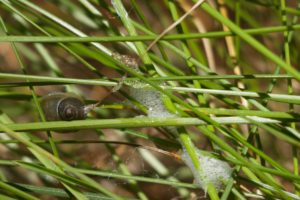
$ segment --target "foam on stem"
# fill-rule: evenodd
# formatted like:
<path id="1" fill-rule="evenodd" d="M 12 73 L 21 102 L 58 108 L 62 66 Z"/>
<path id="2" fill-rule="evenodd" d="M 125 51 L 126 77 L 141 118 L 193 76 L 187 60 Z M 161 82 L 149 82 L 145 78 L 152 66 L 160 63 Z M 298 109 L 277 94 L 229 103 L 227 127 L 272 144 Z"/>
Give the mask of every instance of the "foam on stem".
<path id="1" fill-rule="evenodd" d="M 195 181 L 196 184 L 200 187 L 206 192 L 209 183 L 213 184 L 217 191 L 219 191 L 224 188 L 225 185 L 231 176 L 232 170 L 228 163 L 213 157 L 206 155 L 199 150 L 197 148 L 197 153 L 198 159 L 201 169 L 201 171 L 199 171 L 195 168 L 193 163 L 186 149 L 183 149 L 183 151 L 181 155 L 181 158 L 186 165 L 190 168 L 193 174 Z"/>
<path id="2" fill-rule="evenodd" d="M 143 83 L 139 81 L 134 81 L 136 82 L 131 82 L 130 85 L 129 92 L 132 97 L 147 108 L 147 116 L 150 117 L 167 118 L 171 117 L 175 117 L 175 115 L 169 112 L 165 106 L 163 101 L 161 92 L 155 90 Z"/>

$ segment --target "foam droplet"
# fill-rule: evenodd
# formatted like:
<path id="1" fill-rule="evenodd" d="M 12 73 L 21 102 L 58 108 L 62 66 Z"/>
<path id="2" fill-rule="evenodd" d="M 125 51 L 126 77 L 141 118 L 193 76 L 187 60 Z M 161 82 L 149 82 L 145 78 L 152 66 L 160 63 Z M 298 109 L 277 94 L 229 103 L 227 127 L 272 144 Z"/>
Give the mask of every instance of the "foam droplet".
<path id="1" fill-rule="evenodd" d="M 191 170 L 195 179 L 196 184 L 198 184 L 206 193 L 209 182 L 213 184 L 217 191 L 223 189 L 226 183 L 229 179 L 231 177 L 232 169 L 227 162 L 225 162 L 216 158 L 214 158 L 208 155 L 205 155 L 198 150 L 197 149 L 197 154 L 199 161 L 200 166 L 202 170 L 198 171 L 194 166 L 192 161 L 186 150 L 184 148 L 181 158 L 183 161 Z"/>
<path id="2" fill-rule="evenodd" d="M 166 108 L 163 101 L 162 100 L 162 93 L 151 88 L 144 83 L 140 81 L 136 81 L 138 82 L 131 82 L 129 90 L 130 95 L 136 100 L 147 108 L 148 111 L 147 114 L 148 117 L 157 117 L 162 118 L 175 117 L 175 115 L 169 112 Z"/>

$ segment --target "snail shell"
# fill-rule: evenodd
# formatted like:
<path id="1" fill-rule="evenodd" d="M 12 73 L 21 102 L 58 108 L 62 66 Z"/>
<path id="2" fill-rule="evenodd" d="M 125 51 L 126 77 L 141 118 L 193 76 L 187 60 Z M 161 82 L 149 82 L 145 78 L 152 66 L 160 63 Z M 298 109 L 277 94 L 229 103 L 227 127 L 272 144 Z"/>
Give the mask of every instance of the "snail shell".
<path id="1" fill-rule="evenodd" d="M 45 96 L 41 99 L 41 106 L 44 112 L 47 121 L 57 121 L 62 120 L 67 121 L 85 119 L 87 114 L 85 105 L 84 104 L 83 99 L 77 95 L 72 93 L 67 93 L 55 92 L 49 94 Z"/>

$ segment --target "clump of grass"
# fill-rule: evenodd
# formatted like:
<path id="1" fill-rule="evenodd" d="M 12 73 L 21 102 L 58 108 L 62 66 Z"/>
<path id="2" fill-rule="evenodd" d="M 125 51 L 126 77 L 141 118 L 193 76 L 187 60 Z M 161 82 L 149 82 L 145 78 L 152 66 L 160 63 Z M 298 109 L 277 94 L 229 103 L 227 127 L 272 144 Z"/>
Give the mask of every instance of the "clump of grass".
<path id="1" fill-rule="evenodd" d="M 290 1 L 208 1 L 122 1 L 118 0 L 106 1 L 58 1 L 36 2 L 24 0 L 16 1 L 0 0 L 2 41 L 1 64 L 0 118 L 2 167 L 0 184 L 1 198 L 41 199 L 60 197 L 82 199 L 161 199 L 203 197 L 207 194 L 210 199 L 246 199 L 250 198 L 275 199 L 299 199 L 299 171 L 298 152 L 300 135 L 297 129 L 299 120 L 298 107 L 300 97 L 297 92 L 300 76 L 297 67 L 299 55 L 297 48 L 299 42 L 295 33 L 300 27 L 298 23 L 299 5 Z M 57 91 L 75 93 L 83 97 L 87 105 L 102 102 L 98 108 L 89 113 L 86 120 L 47 122 L 39 102 L 41 96 Z M 205 187 L 199 178 L 208 165 L 199 157 L 198 148 L 214 157 L 211 161 L 227 162 L 233 171 L 220 186 L 209 179 Z M 141 145 L 152 146 L 142 151 L 130 152 Z M 154 149 L 172 155 L 171 159 L 150 149 Z M 178 159 L 181 154 L 188 166 Z M 147 113 L 148 117 L 136 117 Z M 136 82 L 143 87 L 134 87 Z"/>

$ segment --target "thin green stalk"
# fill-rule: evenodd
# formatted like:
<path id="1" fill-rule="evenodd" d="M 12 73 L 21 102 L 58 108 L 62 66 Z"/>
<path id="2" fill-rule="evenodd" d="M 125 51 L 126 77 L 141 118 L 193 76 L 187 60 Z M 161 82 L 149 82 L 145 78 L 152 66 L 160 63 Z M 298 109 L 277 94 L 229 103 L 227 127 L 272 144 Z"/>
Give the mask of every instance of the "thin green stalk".
<path id="1" fill-rule="evenodd" d="M 41 122 L 20 123 L 14 124 L 6 124 L 9 128 L 15 131 L 27 131 L 50 130 L 60 130 L 58 131 L 71 130 L 98 129 L 105 128 L 127 128 L 150 127 L 177 126 L 202 125 L 209 124 L 203 120 L 196 118 L 190 118 L 192 117 L 184 118 L 151 118 L 145 117 L 140 119 L 134 118 L 127 118 L 105 119 L 76 120 L 72 121 L 63 121 Z M 225 125 L 228 124 L 246 124 L 251 123 L 242 117 L 212 117 L 211 120 L 214 120 L 216 123 Z M 272 119 L 256 117 L 248 117 L 254 121 L 259 121 L 263 123 L 279 123 L 282 121 Z M 0 129 L 2 131 L 4 129 Z"/>
<path id="2" fill-rule="evenodd" d="M 268 183 L 276 188 L 277 188 L 278 194 L 279 196 L 283 198 L 288 199 L 284 193 L 282 191 L 277 183 L 275 183 L 266 176 L 258 171 L 251 167 L 253 164 L 247 161 L 249 159 L 246 159 L 237 152 L 231 147 L 227 144 L 223 142 L 221 138 L 220 138 L 216 135 L 208 130 L 200 126 L 199 125 L 199 130 L 201 130 L 203 134 L 212 140 L 219 146 L 224 150 L 241 161 L 255 173 L 262 179 Z"/>
<path id="3" fill-rule="evenodd" d="M 284 34 L 284 56 L 286 63 L 291 64 L 290 49 L 290 35 L 288 31 L 285 31 Z M 288 19 L 286 13 L 286 4 L 285 0 L 280 0 L 280 5 L 281 17 L 282 25 L 287 26 L 288 26 Z M 298 164 L 294 164 L 296 163 L 294 162 L 298 160 L 297 150 L 298 151 L 296 146 L 292 145 L 293 166 L 294 168 L 295 175 L 298 175 L 299 171 Z M 293 88 L 292 81 L 290 80 L 287 81 L 288 87 L 288 94 L 293 94 Z M 294 110 L 294 104 L 289 104 L 289 110 L 290 112 Z M 296 129 L 296 125 L 295 123 L 291 123 L 291 128 Z M 298 194 L 299 194 L 299 191 L 295 185 L 295 189 Z M 300 1 L 298 1 L 298 9 L 300 5 Z"/>
<path id="4" fill-rule="evenodd" d="M 176 87 L 166 86 L 163 88 L 168 89 L 169 89 L 173 91 L 182 92 L 202 93 L 203 93 L 207 94 L 231 96 L 237 96 L 250 97 L 266 99 L 274 101 L 290 103 L 296 104 L 300 104 L 300 96 L 296 95 L 275 94 L 261 93 L 257 92 L 239 91 L 224 90 L 210 89 L 193 88 L 185 87 Z"/>
<path id="5" fill-rule="evenodd" d="M 140 182 L 152 183 L 151 182 L 159 184 L 167 185 L 175 187 L 181 187 L 193 189 L 198 188 L 199 186 L 195 184 L 187 183 L 176 181 L 170 180 L 166 180 L 162 178 L 158 179 L 158 178 L 129 175 L 120 174 L 115 172 L 109 171 L 96 170 L 81 168 L 73 168 L 77 171 L 87 175 L 106 177 L 114 178 L 122 180 L 132 180 Z M 276 169 L 271 168 L 263 167 L 256 162 L 252 162 L 253 166 L 256 169 L 260 170 L 268 174 L 270 174 L 282 177 L 292 181 L 300 181 L 300 177 L 296 176 L 292 173 L 288 171 L 280 171 Z M 23 162 L 19 160 L 0 160 L 0 165 L 5 166 L 17 167 L 16 163 L 32 164 L 33 163 L 27 162 Z M 246 167 L 243 163 L 238 160 L 230 158 L 228 158 L 225 160 L 240 167 Z M 214 155 L 209 152 L 203 151 L 202 152 L 213 157 Z"/>
<path id="6" fill-rule="evenodd" d="M 42 8 L 29 1 L 25 0 L 21 0 L 17 1 L 13 1 L 13 3 L 19 4 L 23 5 L 23 8 L 28 9 L 32 12 L 33 10 L 48 18 L 61 26 L 69 30 L 73 33 L 81 37 L 86 37 L 87 35 L 82 32 L 78 29 L 71 25 L 67 23 L 61 19 L 55 16 L 49 12 Z M 107 54 L 111 55 L 111 53 L 109 49 L 102 45 L 98 43 L 93 43 L 91 44 L 102 52 L 104 52 Z M 9 5 L 1 0 L 5 5 L 11 8 L 13 7 Z M 43 30 L 42 32 L 44 32 Z M 46 35 L 48 35 L 47 33 Z"/>
<path id="7" fill-rule="evenodd" d="M 199 159 L 196 152 L 196 149 L 187 132 L 184 128 L 179 128 L 179 133 L 178 131 L 179 139 L 184 149 L 186 149 L 192 161 L 195 168 L 198 172 L 201 178 L 202 178 L 206 179 L 207 178 L 200 175 L 203 174 L 202 163 L 199 162 Z M 185 31 L 184 27 L 183 22 L 181 22 L 182 18 L 183 17 L 179 18 L 176 8 L 176 7 L 173 3 L 169 1 L 169 9 L 175 22 L 176 23 L 180 23 L 180 24 L 177 28 L 179 32 L 183 32 Z M 205 180 L 202 181 L 208 184 L 206 189 L 210 199 L 217 200 L 219 199 L 218 194 L 213 184 Z M 181 46 L 182 48 L 184 53 L 188 58 L 192 55 L 188 48 L 186 43 L 182 41 Z M 158 41 L 158 37 L 159 39 L 161 37 L 159 35 L 149 46 L 147 49 L 149 50 L 156 40 Z M 186 59 L 186 63 L 190 68 L 192 67 L 192 63 L 187 60 Z M 196 83 L 195 85 L 197 88 L 199 84 Z M 169 29 L 167 28 L 162 34 L 167 30 Z"/>
<path id="8" fill-rule="evenodd" d="M 151 28 L 150 24 L 147 20 L 143 12 L 143 9 L 137 4 L 136 0 L 131 0 L 131 3 L 137 14 L 145 26 L 146 27 L 151 30 Z M 167 54 L 163 47 L 159 44 L 158 43 L 158 47 L 160 51 L 160 53 L 161 53 L 164 60 L 169 61 Z M 155 39 L 154 37 L 153 40 Z M 140 41 L 142 40 L 137 40 Z M 130 35 L 129 37 L 131 37 Z M 135 37 L 134 35 L 133 37 Z"/>
<path id="9" fill-rule="evenodd" d="M 41 108 L 41 106 L 37 97 L 37 95 L 33 86 L 29 86 L 29 88 L 31 92 L 35 106 L 36 106 L 40 117 L 43 122 L 45 122 L 46 121 L 45 116 Z M 11 44 L 14 51 L 15 55 L 22 70 L 25 76 L 27 74 L 27 70 L 21 58 L 18 50 L 14 42 L 11 43 Z M 47 134 L 51 148 L 53 152 L 56 157 L 59 157 L 58 151 L 56 146 L 54 142 L 52 134 L 48 131 Z M 2 18 L 0 16 L 1 24 L 6 34 L 8 35 L 8 30 L 7 32 L 6 26 Z M 28 79 L 27 80 L 28 82 Z"/>
<path id="10" fill-rule="evenodd" d="M 37 198 L 17 188 L 6 183 L 2 181 L 0 181 L 0 188 L 4 189 L 7 192 L 9 192 L 23 199 L 32 200 L 37 200 L 40 198 Z"/>
<path id="11" fill-rule="evenodd" d="M 291 14 L 300 15 L 300 13 L 299 9 L 292 8 L 290 7 L 286 7 L 285 10 L 286 12 Z"/>
<path id="12" fill-rule="evenodd" d="M 269 100 L 269 92 L 259 93 L 252 93 L 249 95 L 256 95 L 256 100 L 248 98 L 248 101 L 252 103 L 252 106 L 264 111 L 246 111 L 240 109 L 246 109 L 237 103 L 234 98 L 224 97 L 226 91 L 231 90 L 235 93 L 237 89 L 229 81 L 225 80 L 226 76 L 211 75 L 195 78 L 200 80 L 206 77 L 209 80 L 217 80 L 215 81 L 202 81 L 205 88 L 218 90 L 213 92 L 218 100 L 226 103 L 230 109 L 226 110 L 220 109 L 200 109 L 198 103 L 195 99 L 196 94 L 189 94 L 188 88 L 197 89 L 197 87 L 193 88 L 191 86 L 191 81 L 187 82 L 186 80 L 192 80 L 191 76 L 174 77 L 174 76 L 165 77 L 145 78 L 147 76 L 153 76 L 153 71 L 145 73 L 140 77 L 123 66 L 119 66 L 123 71 L 127 71 L 135 77 L 127 80 L 142 80 L 170 97 L 175 103 L 178 112 L 184 116 L 192 115 L 186 120 L 193 120 L 194 115 L 203 120 L 203 124 L 196 130 L 192 128 L 188 131 L 194 132 L 189 135 L 197 140 L 201 137 L 193 133 L 204 133 L 209 139 L 209 141 L 215 143 L 219 148 L 216 149 L 221 155 L 224 154 L 226 158 L 233 157 L 233 159 L 241 161 L 232 162 L 235 166 L 239 165 L 244 166 L 244 174 L 253 188 L 257 188 L 265 194 L 259 197 L 272 198 L 276 198 L 289 199 L 290 196 L 283 190 L 281 179 L 275 179 L 274 174 L 277 172 L 283 173 L 286 169 L 280 167 L 272 169 L 275 173 L 265 173 L 266 171 L 257 168 L 265 163 L 258 163 L 252 159 L 252 155 L 256 156 L 263 159 L 265 156 L 262 146 L 254 146 L 248 149 L 255 153 L 246 154 L 247 152 L 247 146 L 252 143 L 253 136 L 249 136 L 249 141 L 244 138 L 234 138 L 234 133 L 239 134 L 237 133 L 239 126 L 222 126 L 226 124 L 233 124 L 248 123 L 263 128 L 268 133 L 274 134 L 277 139 L 299 146 L 299 139 L 300 135 L 297 130 L 286 126 L 286 123 L 297 120 L 298 116 L 292 112 L 285 113 L 279 112 L 268 112 L 269 109 L 262 103 L 260 103 L 260 100 Z M 72 27 L 68 27 L 67 23 L 61 21 L 57 21 L 55 17 L 46 13 L 42 8 L 28 6 L 23 2 L 31 2 L 29 1 L 22 0 L 18 1 L 10 1 L 11 5 L 15 5 L 19 8 L 22 8 L 26 15 L 35 20 L 39 24 L 45 25 L 53 34 L 62 35 L 70 34 L 70 32 L 77 34 L 76 30 Z M 63 79 L 57 80 L 51 80 L 46 78 L 43 80 L 36 80 L 35 83 L 27 83 L 28 77 L 24 77 L 23 82 L 18 83 L 14 80 L 4 80 L 12 82 L 0 84 L 0 86 L 6 90 L 0 93 L 1 98 L 19 99 L 31 98 L 31 96 L 26 96 L 17 92 L 10 92 L 10 90 L 20 90 L 24 88 L 8 88 L 11 87 L 27 86 L 59 84 L 59 85 L 66 84 Z M 106 65 L 106 62 L 110 63 L 108 66 L 116 69 L 119 64 L 107 59 L 103 56 L 105 61 L 102 61 L 102 53 L 94 50 L 96 50 L 94 44 L 67 44 L 75 51 L 81 55 L 93 59 L 97 60 Z M 205 65 L 187 54 L 179 48 L 166 41 L 162 37 L 162 42 L 159 43 L 164 47 L 170 48 L 176 56 L 186 59 L 199 69 L 209 73 L 210 71 Z M 184 75 L 188 73 L 193 75 L 193 72 L 186 72 L 184 66 L 173 66 L 172 61 L 174 60 L 169 60 L 167 64 L 157 56 L 155 61 L 153 58 L 157 55 L 153 54 L 148 54 L 152 60 L 156 64 L 160 65 L 160 67 L 155 69 L 162 71 L 166 70 L 166 73 L 180 74 Z M 163 80 L 171 80 L 174 78 L 182 81 L 175 84 L 179 86 L 184 86 L 184 89 L 180 88 L 173 91 L 178 91 L 175 96 L 169 91 L 164 91 L 156 81 L 160 79 Z M 99 7 L 103 5 L 105 6 L 101 8 L 112 12 L 113 9 L 104 2 L 92 0 L 90 4 L 85 4 L 89 1 L 80 0 L 80 3 L 88 10 L 87 15 L 90 19 L 94 17 L 95 13 L 95 10 L 91 10 L 91 6 Z M 161 124 L 163 126 L 167 125 L 184 126 L 178 121 L 177 123 L 174 118 L 173 124 L 171 121 L 163 121 L 159 124 L 156 120 L 152 124 L 147 122 L 148 119 L 140 119 L 140 121 L 124 121 L 132 124 L 128 124 L 127 127 L 133 126 L 133 123 L 140 123 L 135 127 L 153 126 L 157 126 Z M 226 115 L 243 116 L 247 116 L 251 115 L 258 116 L 266 116 L 278 118 L 274 120 L 262 118 L 254 118 L 246 119 L 242 117 L 238 118 L 209 118 L 205 116 L 211 113 L 214 113 Z M 92 121 L 95 125 L 103 128 L 107 127 L 120 128 L 125 125 L 122 123 L 120 127 L 116 126 L 121 123 L 116 121 L 114 122 L 102 121 Z M 80 82 L 84 84 L 96 84 L 101 85 L 101 83 L 96 80 L 88 80 L 84 83 L 86 80 L 68 80 L 72 84 L 77 84 Z M 68 130 L 73 124 L 67 122 L 53 122 L 62 127 L 57 127 L 47 124 L 46 128 L 53 128 L 57 130 L 63 127 L 63 123 L 66 125 Z M 90 128 L 94 126 L 88 122 L 87 122 L 75 121 L 79 125 L 74 129 L 86 128 Z M 284 97 L 280 96 L 279 98 L 283 98 L 283 101 L 294 105 L 295 102 L 299 102 L 298 96 L 294 95 L 296 99 L 292 100 L 287 98 L 292 97 L 288 95 Z M 231 79 L 252 79 L 256 81 L 260 78 L 247 76 L 232 76 Z M 104 29 L 106 30 L 101 29 L 102 33 L 109 35 L 113 32 L 114 27 Z M 272 1 L 269 8 L 282 9 L 277 2 Z M 272 163 L 272 167 L 277 165 L 281 166 L 280 162 L 266 159 L 268 165 Z M 72 6 L 73 2 L 64 1 L 62 5 L 67 7 L 65 9 L 73 8 Z M 239 196 L 247 195 L 242 192 L 239 192 L 240 188 L 237 189 L 233 188 L 232 191 Z M 208 124 L 212 124 L 216 127 L 215 131 L 211 131 L 204 126 Z M 113 86 L 116 83 L 112 81 L 99 80 L 106 84 Z M 102 20 L 98 16 L 95 21 L 100 29 Z M 286 75 L 267 75 L 266 77 L 281 78 Z M 292 178 L 289 173 L 289 181 L 294 182 L 298 181 L 299 177 Z M 294 29 L 288 26 L 284 26 L 284 30 L 287 32 Z M 295 73 L 293 76 L 289 75 L 286 78 L 290 80 L 296 78 Z M 248 95 L 247 91 L 242 91 L 233 95 L 241 94 Z M 140 38 L 145 36 L 136 36 L 135 41 L 141 42 Z M 192 155 L 194 150 L 193 145 L 185 145 L 191 149 Z M 16 34 L 23 34 L 22 30 L 15 29 Z M 235 38 L 240 38 L 242 33 L 247 33 L 247 30 L 241 30 L 240 35 Z M 118 38 L 123 48 L 125 46 L 122 38 Z M 264 188 L 264 185 L 260 185 L 259 183 L 267 183 L 266 186 L 270 186 L 272 188 Z M 220 133 L 226 138 L 226 140 L 218 138 Z M 252 91 L 261 91 L 250 84 L 253 89 Z M 181 35 L 186 36 L 183 40 L 193 35 L 191 34 Z M 186 142 L 191 138 L 187 137 L 181 141 Z M 31 63 L 33 67 L 39 62 L 35 61 Z M 266 125 L 259 122 L 268 123 L 274 123 L 271 125 Z M 156 37 L 156 35 L 151 35 L 151 33 L 145 33 L 152 37 Z M 292 55 L 294 49 L 289 46 Z M 245 13 L 248 14 L 247 8 L 241 14 Z M 25 108 L 28 104 L 27 102 L 23 102 Z M 258 182 L 258 184 L 251 183 L 253 180 Z M 81 39 L 91 39 L 85 36 Z M 248 63 L 242 63 L 245 68 Z M 97 109 L 95 114 L 98 114 L 100 109 Z M 228 121 L 220 121 L 220 119 L 225 120 L 231 119 Z M 33 127 L 40 124 L 31 124 Z M 185 132 L 179 136 L 183 137 L 186 132 Z M 143 4 L 143 6 L 148 6 L 151 4 Z M 229 139 L 230 146 L 226 144 Z M 80 25 L 85 25 L 81 20 Z M 111 45 L 119 46 L 120 43 Z M 246 141 L 240 142 L 239 139 L 242 139 Z M 265 52 L 263 53 L 269 57 L 269 55 Z M 217 34 L 214 38 L 220 37 Z M 184 93 L 179 90 L 186 90 Z M 81 10 L 80 14 L 85 14 Z M 250 20 L 255 19 L 250 16 Z M 217 94 L 221 90 L 222 94 Z M 195 158 L 193 162 L 198 162 Z M 245 19 L 246 24 L 249 20 Z M 144 28 L 146 25 L 140 25 Z M 56 28 L 59 30 L 50 30 Z M 179 96 L 182 99 L 175 98 Z M 134 21 L 130 22 L 135 25 Z M 178 67 L 177 71 L 173 70 Z M 9 1 L 1 1 L 5 3 Z M 230 35 L 233 33 L 225 33 Z M 175 118 L 179 120 L 183 118 Z M 108 124 L 100 124 L 103 122 Z M 125 130 L 125 134 L 129 133 Z M 241 148 L 243 152 L 241 156 Z M 238 183 L 236 187 L 240 187 Z M 86 121 L 91 121 L 88 118 Z M 15 12 L 14 15 L 19 14 Z M 172 52 L 169 54 L 173 56 Z M 249 83 L 245 81 L 244 84 Z M 250 121 L 254 119 L 257 121 Z M 232 128 L 233 130 L 229 129 L 228 127 Z M 279 7 L 273 7 L 274 5 Z M 209 35 L 212 33 L 206 33 Z M 237 35 L 235 32 L 233 35 Z M 256 48 L 260 48 L 258 45 Z M 229 79 L 231 75 L 227 77 Z M 22 108 L 18 108 L 19 111 Z M 273 114 L 275 116 L 269 116 Z M 136 136 L 133 133 L 132 136 Z M 173 43 L 178 43 L 178 41 Z"/>
<path id="13" fill-rule="evenodd" d="M 192 52 L 198 52 L 200 51 L 196 49 L 195 45 L 193 45 L 194 43 L 189 42 L 185 40 L 180 42 L 183 53 L 184 52 L 187 58 L 192 56 Z M 179 15 L 176 6 L 175 2 L 169 0 L 168 2 L 170 13 L 171 11 L 172 16 L 174 21 L 179 20 Z M 189 34 L 189 32 L 187 24 L 183 21 L 177 26 L 177 31 L 181 34 Z M 185 60 L 187 66 L 195 73 L 197 72 L 197 70 L 189 60 Z M 204 95 L 197 95 L 198 100 L 200 104 L 205 104 L 205 98 L 202 96 Z M 201 88 L 201 85 L 199 81 L 193 80 L 193 83 L 194 87 L 199 88 Z"/>
<path id="14" fill-rule="evenodd" d="M 102 42 L 125 42 L 148 41 L 152 41 L 158 36 L 154 35 L 147 35 L 125 36 L 79 36 L 81 37 L 75 36 L 39 36 L 41 35 L 35 36 L 17 36 L 12 35 L 8 36 L 0 36 L 0 42 L 6 42 L 39 43 L 79 43 Z M 200 33 L 176 34 L 169 34 L 160 39 L 163 41 L 182 40 L 189 40 L 205 38 L 219 38 L 229 36 L 239 36 L 235 33 L 230 31 L 227 32 L 223 31 L 218 31 L 214 32 Z M 287 27 L 285 26 L 277 26 L 260 28 L 252 29 L 243 29 L 244 32 L 251 35 L 257 35 L 288 31 L 298 30 L 300 29 L 300 25 L 292 25 Z"/>
<path id="15" fill-rule="evenodd" d="M 25 15 L 23 14 L 18 10 L 10 4 L 5 1 L 1 0 L 1 2 L 11 10 L 22 18 L 26 21 L 32 25 L 38 30 L 42 32 L 44 34 L 48 36 L 46 37 L 50 37 L 53 36 L 44 29 L 37 24 L 32 20 Z M 58 43 L 59 45 L 72 55 L 82 63 L 90 70 L 96 74 L 99 75 L 99 74 L 96 68 L 90 64 L 84 59 L 76 53 L 69 47 L 68 48 L 65 44 L 59 43 Z M 80 35 L 78 32 L 79 36 L 86 36 L 84 35 Z M 77 33 L 77 31 L 73 31 L 76 33 Z M 99 47 L 100 49 L 102 48 L 100 47 Z M 98 47 L 97 44 L 96 46 Z M 83 34 L 82 32 L 81 34 Z"/>
<path id="16" fill-rule="evenodd" d="M 117 165 L 122 174 L 127 175 L 128 177 L 132 176 L 132 174 L 128 168 L 122 161 L 121 159 L 117 154 L 114 147 L 113 147 L 111 143 L 105 143 L 105 146 L 109 151 L 112 155 L 112 158 Z M 136 181 L 134 180 L 129 179 L 128 182 L 129 183 L 131 188 L 136 192 L 139 199 L 144 200 L 148 200 L 148 198 L 144 192 L 140 189 Z M 105 139 L 105 136 L 102 131 L 98 130 L 97 130 L 100 139 Z"/>
<path id="17" fill-rule="evenodd" d="M 298 80 L 300 80 L 300 73 L 292 66 L 283 61 L 283 60 L 268 49 L 259 42 L 253 38 L 253 37 L 246 33 L 232 22 L 229 19 L 225 18 L 213 8 L 206 3 L 202 3 L 201 8 L 204 10 L 217 20 L 219 21 L 230 28 L 230 29 L 244 40 L 250 45 L 262 54 L 274 62 L 279 66 L 284 69 Z"/>
<path id="18" fill-rule="evenodd" d="M 120 197 L 109 191 L 98 184 L 97 182 L 83 174 L 78 172 L 74 170 L 74 168 L 68 165 L 68 164 L 56 157 L 51 154 L 32 142 L 22 135 L 17 133 L 12 130 L 6 125 L 0 123 L 0 128 L 9 135 L 14 138 L 18 140 L 24 144 L 28 147 L 33 149 L 37 152 L 38 152 L 46 158 L 50 159 L 51 160 L 59 166 L 72 173 L 83 181 L 88 185 L 102 193 L 106 194 L 106 195 L 118 200 L 124 199 Z"/>
<path id="19" fill-rule="evenodd" d="M 40 83 L 47 83 L 52 84 L 50 83 L 73 84 L 91 85 L 112 86 L 116 86 L 118 82 L 114 82 L 104 79 L 82 79 L 76 78 L 54 77 L 49 76 L 33 75 L 25 74 L 0 73 L 0 78 L 6 79 L 23 80 L 29 80 L 31 84 Z M 293 79 L 293 77 L 289 75 L 271 74 L 254 74 L 250 75 L 244 74 L 246 75 L 205 75 L 177 76 L 155 77 L 150 77 L 146 79 L 153 81 L 177 81 L 200 80 L 210 80 L 231 79 L 243 79 L 247 80 L 256 79 Z M 17 82 L 5 82 L 0 84 L 0 85 L 11 84 L 17 84 Z M 138 78 L 129 77 L 125 80 L 138 80 Z M 119 78 L 115 78 L 116 81 L 120 80 Z M 23 84 L 21 82 L 19 85 Z"/>
<path id="20" fill-rule="evenodd" d="M 218 116 L 218 115 L 235 116 L 256 116 L 269 118 L 288 119 L 293 119 L 298 118 L 298 115 L 300 114 L 293 112 L 288 112 L 270 111 L 250 110 L 229 109 L 220 108 L 198 108 L 201 112 L 205 113 L 210 115 L 210 114 Z"/>
<path id="21" fill-rule="evenodd" d="M 137 36 L 137 32 L 135 28 L 131 22 L 130 18 L 121 0 L 112 0 L 112 4 L 114 7 L 117 13 L 117 14 L 121 19 L 129 34 L 129 35 L 133 36 Z M 144 53 L 146 52 L 146 50 L 143 43 L 139 41 L 138 40 L 135 44 L 136 48 L 139 53 L 140 58 L 143 60 L 144 64 L 149 65 L 153 64 L 152 63 L 151 59 L 149 58 L 148 54 Z"/>
<path id="22" fill-rule="evenodd" d="M 6 184 L 17 187 L 18 188 L 21 190 L 30 192 L 43 195 L 48 195 L 58 197 L 68 198 L 72 198 L 72 196 L 66 191 L 60 188 L 48 187 L 31 185 L 27 184 L 16 183 L 12 183 L 6 182 Z M 113 200 L 113 199 L 102 195 L 97 193 L 86 192 L 83 194 L 91 200 L 98 200 L 102 199 L 109 200 Z M 135 200 L 133 199 L 125 199 L 128 200 Z"/>
<path id="23" fill-rule="evenodd" d="M 216 200 L 218 200 L 219 199 L 218 194 L 213 184 L 205 180 L 207 177 L 202 176 L 203 172 L 202 169 L 201 164 L 199 161 L 199 159 L 195 150 L 195 147 L 191 139 L 184 129 L 183 128 L 179 128 L 178 131 L 179 137 L 183 147 L 187 152 L 190 157 L 193 164 L 195 168 L 198 172 L 199 173 L 199 177 L 204 178 L 203 182 L 207 183 L 205 190 L 209 195 L 210 198 Z"/>

